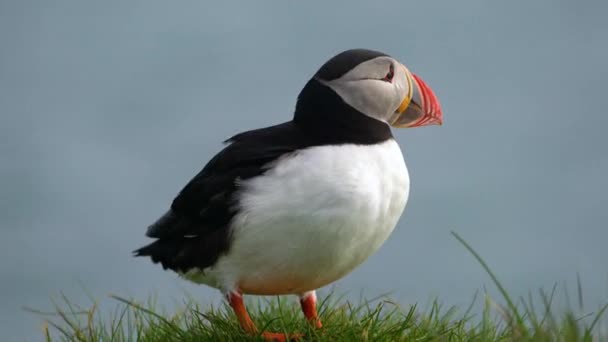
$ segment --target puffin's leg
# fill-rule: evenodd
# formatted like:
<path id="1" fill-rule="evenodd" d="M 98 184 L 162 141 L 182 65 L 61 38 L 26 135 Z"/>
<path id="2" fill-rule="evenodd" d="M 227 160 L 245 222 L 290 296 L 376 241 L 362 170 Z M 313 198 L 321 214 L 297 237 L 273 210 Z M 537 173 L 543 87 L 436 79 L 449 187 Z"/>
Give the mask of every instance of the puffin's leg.
<path id="1" fill-rule="evenodd" d="M 313 291 L 306 292 L 300 296 L 300 302 L 302 310 L 305 316 L 311 324 L 312 324 L 317 328 L 322 328 L 322 324 L 320 319 L 318 317 L 316 308 L 316 304 L 317 300 L 316 297 L 316 293 L 313 289 Z"/>
<path id="2" fill-rule="evenodd" d="M 237 317 L 242 328 L 250 335 L 258 335 L 258 330 L 249 315 L 245 307 L 244 301 L 241 293 L 237 291 L 229 291 L 226 295 L 229 304 L 233 309 Z M 299 340 L 302 336 L 298 334 L 290 335 L 282 333 L 262 332 L 261 335 L 265 340 L 270 341 L 283 342 L 295 340 Z"/>

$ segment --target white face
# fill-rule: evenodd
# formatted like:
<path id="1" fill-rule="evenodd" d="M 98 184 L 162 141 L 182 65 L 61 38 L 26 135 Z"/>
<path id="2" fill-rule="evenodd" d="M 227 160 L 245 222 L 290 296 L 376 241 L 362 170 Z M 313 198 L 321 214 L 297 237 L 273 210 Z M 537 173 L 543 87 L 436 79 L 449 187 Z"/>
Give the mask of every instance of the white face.
<path id="1" fill-rule="evenodd" d="M 399 62 L 389 56 L 382 56 L 361 63 L 338 79 L 327 81 L 319 79 L 317 80 L 334 90 L 346 103 L 362 113 L 378 120 L 389 123 L 391 118 L 395 115 L 402 103 L 411 93 L 409 71 Z M 392 79 L 387 78 L 391 70 L 393 70 Z"/>

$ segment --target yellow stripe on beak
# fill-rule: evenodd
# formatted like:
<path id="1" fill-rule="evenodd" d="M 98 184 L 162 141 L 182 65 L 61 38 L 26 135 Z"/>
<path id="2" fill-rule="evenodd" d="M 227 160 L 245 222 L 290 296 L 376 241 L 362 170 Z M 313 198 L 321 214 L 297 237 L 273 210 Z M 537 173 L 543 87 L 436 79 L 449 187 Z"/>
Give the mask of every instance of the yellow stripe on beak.
<path id="1" fill-rule="evenodd" d="M 409 72 L 406 69 L 406 77 L 408 84 L 408 93 L 407 95 L 400 105 L 397 110 L 398 113 L 402 113 L 406 110 L 410 103 L 413 96 L 413 90 L 414 84 Z"/>

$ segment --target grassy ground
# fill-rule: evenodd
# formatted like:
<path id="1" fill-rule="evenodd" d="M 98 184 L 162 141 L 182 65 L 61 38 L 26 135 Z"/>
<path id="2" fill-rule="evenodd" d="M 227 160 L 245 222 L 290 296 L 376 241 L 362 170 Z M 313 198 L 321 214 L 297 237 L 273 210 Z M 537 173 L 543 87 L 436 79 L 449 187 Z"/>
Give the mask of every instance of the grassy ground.
<path id="1" fill-rule="evenodd" d="M 486 270 L 502 295 L 503 306 L 486 296 L 476 296 L 470 307 L 459 310 L 455 308 L 444 308 L 437 301 L 424 310 L 415 306 L 401 307 L 384 297 L 352 304 L 332 295 L 320 300 L 319 311 L 324 327 L 320 330 L 312 329 L 305 321 L 297 304 L 278 298 L 247 303 L 251 316 L 261 330 L 290 333 L 301 332 L 305 334 L 305 340 L 320 341 L 608 341 L 608 336 L 598 328 L 608 305 L 580 317 L 568 311 L 558 315 L 552 306 L 555 287 L 549 292 L 539 291 L 537 297 L 543 305 L 539 308 L 534 307 L 536 300 L 532 298 L 513 300 L 481 258 L 458 235 L 453 234 L 467 248 Z M 262 339 L 245 335 L 228 306 L 200 308 L 194 300 L 187 300 L 180 312 L 168 314 L 157 309 L 153 303 L 142 304 L 119 297 L 113 297 L 117 302 L 115 311 L 109 317 L 98 314 L 96 305 L 84 309 L 72 304 L 64 296 L 47 321 L 42 335 L 48 341 L 249 341 Z M 477 315 L 472 314 L 474 306 L 481 300 L 483 304 L 482 314 Z M 578 296 L 582 303 L 582 295 L 579 284 Z"/>

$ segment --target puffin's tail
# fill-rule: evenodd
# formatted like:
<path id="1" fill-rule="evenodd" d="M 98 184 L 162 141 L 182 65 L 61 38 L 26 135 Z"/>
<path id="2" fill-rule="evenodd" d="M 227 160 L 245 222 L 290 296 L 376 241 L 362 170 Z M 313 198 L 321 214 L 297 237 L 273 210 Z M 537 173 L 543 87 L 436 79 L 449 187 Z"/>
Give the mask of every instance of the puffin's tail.
<path id="1" fill-rule="evenodd" d="M 199 238 L 178 237 L 178 238 L 157 239 L 153 242 L 134 251 L 133 254 L 136 258 L 140 256 L 150 257 L 153 263 L 158 263 L 162 265 L 163 269 L 170 269 L 174 271 L 183 273 L 193 268 L 203 269 L 214 264 L 220 254 L 219 250 L 220 246 L 212 239 L 209 241 Z"/>
<path id="2" fill-rule="evenodd" d="M 184 264 L 184 258 L 190 251 L 194 241 L 189 241 L 182 236 L 181 230 L 186 228 L 188 221 L 183 219 L 170 210 L 147 228 L 146 236 L 156 239 L 155 241 L 132 252 L 135 257 L 144 256 L 149 256 L 153 263 L 160 263 L 164 269 L 171 269 L 177 271 L 187 268 Z"/>
<path id="3" fill-rule="evenodd" d="M 148 228 L 146 236 L 156 239 L 151 243 L 132 252 L 136 256 L 149 256 L 154 263 L 160 263 L 164 269 L 169 269 L 179 272 L 186 272 L 193 268 L 203 269 L 214 264 L 220 256 L 228 251 L 230 237 L 226 227 L 213 227 L 207 228 L 187 218 L 177 215 L 171 210 Z"/>
<path id="4" fill-rule="evenodd" d="M 157 240 L 149 244 L 132 252 L 135 257 L 146 256 L 150 257 L 153 263 L 160 263 L 164 269 L 175 269 L 175 261 L 174 263 L 175 256 L 179 254 L 175 243 L 168 243 L 163 240 Z"/>

